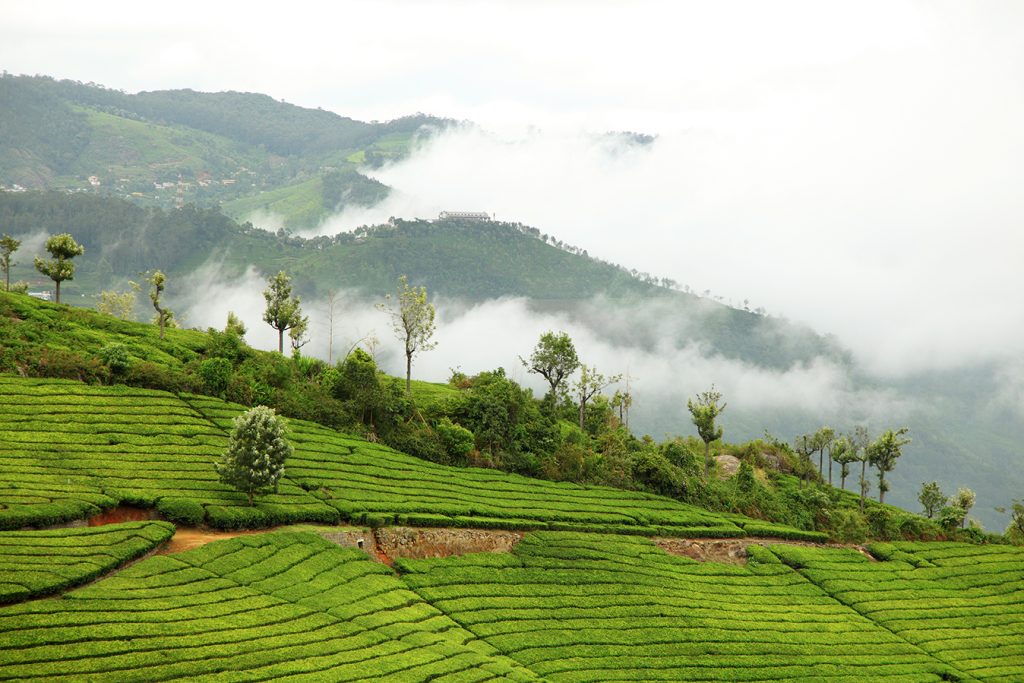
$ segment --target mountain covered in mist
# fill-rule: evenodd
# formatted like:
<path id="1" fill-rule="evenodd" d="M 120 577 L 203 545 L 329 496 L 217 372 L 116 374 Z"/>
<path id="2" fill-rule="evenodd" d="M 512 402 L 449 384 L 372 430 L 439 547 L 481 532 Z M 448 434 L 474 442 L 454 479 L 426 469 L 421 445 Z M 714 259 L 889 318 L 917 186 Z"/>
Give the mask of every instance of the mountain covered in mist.
<path id="1" fill-rule="evenodd" d="M 300 238 L 283 229 L 273 234 L 236 221 L 258 213 L 275 214 L 287 229 L 311 228 L 345 206 L 371 206 L 386 198 L 391 189 L 359 172 L 407 154 L 416 140 L 452 124 L 449 120 L 419 115 L 384 123 L 366 123 L 250 93 L 199 93 L 187 90 L 130 94 L 89 84 L 5 75 L 0 80 L 0 185 L 57 192 L 0 192 L 0 230 L 28 239 L 12 275 L 42 288 L 47 284 L 28 264 L 41 252 L 39 235 L 70 231 L 87 247 L 74 282 L 65 283 L 68 300 L 88 304 L 101 289 L 122 285 L 141 271 L 162 268 L 176 285 L 167 294 L 181 306 L 196 306 L 210 286 L 245 280 L 246 274 L 289 271 L 307 302 L 321 301 L 328 291 L 345 290 L 367 310 L 404 274 L 446 300 L 451 320 L 478 321 L 472 333 L 476 346 L 495 345 L 494 317 L 480 316 L 481 304 L 515 299 L 522 302 L 499 310 L 517 317 L 521 328 L 564 327 L 588 337 L 603 370 L 634 375 L 633 431 L 662 435 L 689 431 L 684 399 L 714 380 L 731 402 L 726 424 L 732 438 L 753 438 L 767 430 L 784 441 L 828 423 L 841 431 L 863 422 L 875 429 L 908 424 L 914 441 L 892 477 L 894 502 L 913 509 L 919 483 L 937 478 L 948 493 L 965 484 L 979 491 L 978 517 L 996 529 L 1003 525 L 992 509 L 1024 491 L 1024 477 L 1010 466 L 1024 442 L 1024 418 L 997 401 L 1005 368 L 984 366 L 883 380 L 862 373 L 839 342 L 799 325 L 661 286 L 665 282 L 588 256 L 583 249 L 566 249 L 556 238 L 517 223 L 401 220 L 334 237 Z M 474 356 L 461 346 L 440 365 L 476 371 Z M 497 363 L 513 367 L 528 346 L 501 355 Z"/>

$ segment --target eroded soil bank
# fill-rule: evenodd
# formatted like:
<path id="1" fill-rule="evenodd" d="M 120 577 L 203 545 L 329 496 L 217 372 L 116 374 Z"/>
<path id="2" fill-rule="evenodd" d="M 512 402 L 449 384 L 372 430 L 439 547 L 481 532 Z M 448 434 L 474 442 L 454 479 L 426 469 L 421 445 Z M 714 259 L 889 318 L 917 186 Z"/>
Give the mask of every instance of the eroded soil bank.
<path id="1" fill-rule="evenodd" d="M 750 545 L 768 545 L 781 544 L 811 547 L 852 548 L 873 561 L 878 561 L 863 546 L 809 542 L 784 539 L 760 538 L 688 539 L 674 538 L 653 538 L 653 542 L 668 553 L 696 560 L 738 564 L 742 565 L 747 563 L 748 554 L 747 549 Z"/>

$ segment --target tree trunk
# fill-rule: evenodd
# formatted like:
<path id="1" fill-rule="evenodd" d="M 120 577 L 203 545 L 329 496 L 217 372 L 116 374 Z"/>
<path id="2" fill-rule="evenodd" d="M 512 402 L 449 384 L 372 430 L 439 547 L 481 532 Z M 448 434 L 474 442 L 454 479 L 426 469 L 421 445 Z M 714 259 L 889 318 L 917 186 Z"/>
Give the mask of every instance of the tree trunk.
<path id="1" fill-rule="evenodd" d="M 845 479 L 847 475 L 843 474 L 841 476 L 841 489 L 845 491 Z"/>
<path id="2" fill-rule="evenodd" d="M 284 331 L 283 327 L 278 329 L 279 333 L 279 353 L 283 354 L 283 337 Z"/>
<path id="3" fill-rule="evenodd" d="M 879 502 L 880 504 L 884 503 L 885 488 L 884 471 L 880 470 L 879 473 Z"/>
<path id="4" fill-rule="evenodd" d="M 55 291 L 55 303 L 60 304 L 60 289 L 61 281 L 56 279 L 55 284 L 56 284 Z"/>
<path id="5" fill-rule="evenodd" d="M 863 484 L 861 484 L 860 507 L 860 511 L 862 514 L 864 510 L 865 500 L 865 494 Z M 862 459 L 862 465 L 861 480 L 864 481 L 866 474 L 866 469 L 867 461 Z"/>
<path id="6" fill-rule="evenodd" d="M 582 432 L 584 430 L 585 422 L 585 400 L 581 399 L 579 409 L 579 427 Z"/>
<path id="7" fill-rule="evenodd" d="M 822 448 L 819 452 L 819 473 L 823 479 L 824 478 L 823 461 L 823 457 L 824 449 Z"/>
<path id="8" fill-rule="evenodd" d="M 705 479 L 710 475 L 710 442 L 705 441 Z"/>
<path id="9" fill-rule="evenodd" d="M 159 313 L 159 336 L 162 341 L 165 335 L 165 329 L 166 321 L 164 315 L 161 310 Z"/>
<path id="10" fill-rule="evenodd" d="M 253 494 L 250 490 L 248 493 L 247 491 L 248 499 L 248 505 L 251 506 L 253 505 Z"/>
<path id="11" fill-rule="evenodd" d="M 832 487 L 832 480 L 833 482 L 832 473 L 832 465 L 833 463 L 832 458 L 830 453 L 828 481 L 829 485 L 829 487 Z"/>
<path id="12" fill-rule="evenodd" d="M 412 354 L 408 352 L 406 354 L 407 358 L 406 369 L 406 396 L 411 396 L 411 364 Z"/>

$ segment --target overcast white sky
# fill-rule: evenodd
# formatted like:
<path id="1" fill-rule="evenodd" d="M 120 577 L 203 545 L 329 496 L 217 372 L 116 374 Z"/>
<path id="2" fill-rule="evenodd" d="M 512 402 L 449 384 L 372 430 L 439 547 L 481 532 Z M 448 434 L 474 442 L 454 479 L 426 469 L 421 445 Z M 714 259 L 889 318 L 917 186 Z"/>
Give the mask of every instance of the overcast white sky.
<path id="1" fill-rule="evenodd" d="M 1024 343 L 1024 172 L 1024 3 L 1016 2 L 506 2 L 292 2 L 271 13 L 254 3 L 30 3 L 2 0 L 0 66 L 11 73 L 40 73 L 134 91 L 146 89 L 248 90 L 362 119 L 385 119 L 419 111 L 478 122 L 483 128 L 445 136 L 379 176 L 399 192 L 374 214 L 340 216 L 330 227 L 337 229 L 383 215 L 425 215 L 440 208 L 482 209 L 531 224 L 603 257 L 800 320 L 841 337 L 870 369 L 888 373 L 1020 356 Z M 644 151 L 625 151 L 594 143 L 586 134 L 615 129 L 659 134 L 658 142 Z"/>

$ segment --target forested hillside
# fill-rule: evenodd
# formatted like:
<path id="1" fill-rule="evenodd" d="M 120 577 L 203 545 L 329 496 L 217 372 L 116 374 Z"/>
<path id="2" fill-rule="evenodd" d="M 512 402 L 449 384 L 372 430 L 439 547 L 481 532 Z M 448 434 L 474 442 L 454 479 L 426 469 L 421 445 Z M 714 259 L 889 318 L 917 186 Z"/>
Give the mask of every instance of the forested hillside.
<path id="1" fill-rule="evenodd" d="M 257 93 L 200 93 L 189 90 L 128 93 L 91 84 L 6 74 L 0 77 L 0 186 L 81 191 L 125 198 L 143 205 L 170 207 L 187 202 L 212 206 L 237 200 L 228 211 L 238 218 L 263 209 L 282 216 L 288 228 L 314 227 L 331 213 L 349 205 L 371 205 L 388 191 L 356 170 L 404 156 L 416 136 L 428 135 L 452 122 L 420 114 L 382 123 L 364 123 L 322 110 L 297 107 Z"/>

